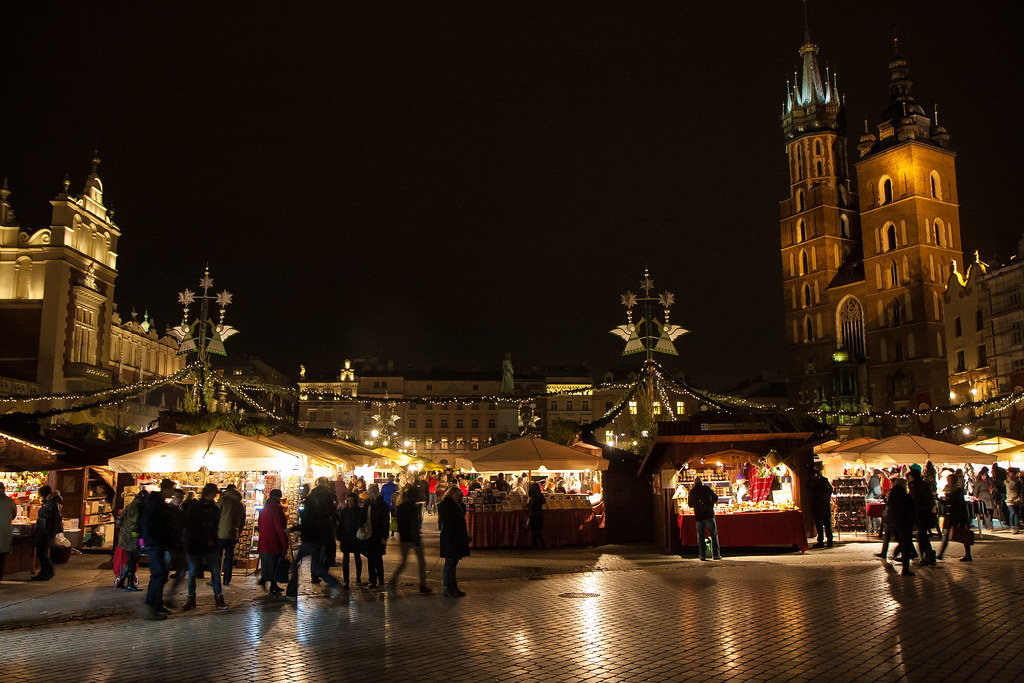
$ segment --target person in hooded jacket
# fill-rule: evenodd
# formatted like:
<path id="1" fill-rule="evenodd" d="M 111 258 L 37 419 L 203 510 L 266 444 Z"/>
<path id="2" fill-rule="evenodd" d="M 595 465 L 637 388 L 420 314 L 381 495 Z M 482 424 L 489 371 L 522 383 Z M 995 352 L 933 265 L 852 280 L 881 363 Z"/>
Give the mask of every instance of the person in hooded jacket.
<path id="1" fill-rule="evenodd" d="M 280 489 L 272 489 L 258 517 L 258 537 L 257 551 L 260 556 L 261 574 L 260 585 L 265 591 L 269 582 L 269 593 L 280 594 L 283 590 L 276 581 L 278 567 L 290 544 L 287 533 L 287 520 L 281 501 L 283 494 Z"/>
<path id="2" fill-rule="evenodd" d="M 29 578 L 35 581 L 49 581 L 55 574 L 54 566 L 51 555 L 51 549 L 56 535 L 63 531 L 61 508 L 63 501 L 58 491 L 54 493 L 50 486 L 45 485 L 39 489 L 39 497 L 44 502 L 38 513 L 33 538 L 33 545 L 40 568 L 39 572 Z"/>
<path id="3" fill-rule="evenodd" d="M 362 512 L 358 504 L 358 496 L 356 492 L 351 492 L 346 496 L 345 505 L 340 511 L 340 516 L 337 531 L 337 536 L 342 553 L 343 586 L 347 591 L 350 586 L 350 557 L 354 558 L 357 585 L 362 583 L 362 556 L 360 552 L 360 542 L 356 535 L 362 523 Z"/>
<path id="4" fill-rule="evenodd" d="M 204 562 L 211 568 L 211 584 L 215 598 L 215 605 L 218 610 L 223 610 L 228 608 L 222 594 L 220 575 L 217 569 L 218 530 L 222 514 L 215 501 L 218 491 L 217 484 L 207 483 L 202 490 L 202 495 L 196 502 L 189 506 L 185 523 L 186 549 L 189 564 L 187 589 L 188 593 L 184 610 L 196 609 L 196 576 Z"/>
<path id="5" fill-rule="evenodd" d="M 218 529 L 218 565 L 222 571 L 222 585 L 230 585 L 234 560 L 234 552 L 240 535 L 245 525 L 245 506 L 235 484 L 228 484 L 220 494 L 217 503 L 220 514 Z"/>

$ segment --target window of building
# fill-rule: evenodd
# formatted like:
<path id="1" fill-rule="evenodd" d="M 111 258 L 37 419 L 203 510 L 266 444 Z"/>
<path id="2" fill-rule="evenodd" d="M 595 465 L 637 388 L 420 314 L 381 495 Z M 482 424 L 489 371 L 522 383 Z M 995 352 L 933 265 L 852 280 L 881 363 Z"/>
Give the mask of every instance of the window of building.
<path id="1" fill-rule="evenodd" d="M 801 250 L 800 255 L 800 275 L 806 275 L 809 271 L 809 266 L 808 255 L 805 250 Z"/>
<path id="2" fill-rule="evenodd" d="M 979 369 L 980 368 L 988 366 L 986 346 L 983 343 L 977 346 L 978 364 Z"/>
<path id="3" fill-rule="evenodd" d="M 96 352 L 97 353 L 98 310 L 88 307 L 76 305 L 71 362 L 93 365 L 97 364 Z"/>
<path id="4" fill-rule="evenodd" d="M 474 391 L 478 391 L 479 389 L 479 385 L 477 384 L 473 384 L 472 386 L 472 390 Z"/>
<path id="5" fill-rule="evenodd" d="M 433 404 L 431 403 L 427 403 L 424 405 L 424 409 L 427 410 L 433 410 Z"/>
<path id="6" fill-rule="evenodd" d="M 1021 298 L 1019 290 L 1013 291 L 1008 294 L 1007 297 L 1008 306 L 1018 306 L 1021 302 Z"/>
<path id="7" fill-rule="evenodd" d="M 1024 330 L 1019 329 L 1015 329 L 1011 332 L 1010 339 L 1011 345 L 1016 346 L 1024 344 Z"/>
<path id="8" fill-rule="evenodd" d="M 558 410 L 557 404 L 556 400 L 552 399 L 550 403 L 550 410 L 554 412 Z"/>
<path id="9" fill-rule="evenodd" d="M 685 414 L 685 403 L 681 401 L 677 401 L 675 411 L 677 416 L 681 416 Z"/>
<path id="10" fill-rule="evenodd" d="M 448 427 L 448 420 L 445 416 L 440 419 L 440 427 L 443 429 Z"/>
<path id="11" fill-rule="evenodd" d="M 899 361 L 903 360 L 903 349 L 902 342 L 896 341 L 894 349 L 894 360 Z"/>
<path id="12" fill-rule="evenodd" d="M 488 428 L 492 429 L 495 428 L 496 424 L 496 420 L 493 418 L 489 418 L 488 421 Z"/>
<path id="13" fill-rule="evenodd" d="M 631 400 L 628 404 L 628 410 L 630 415 L 637 415 L 637 401 Z"/>
<path id="14" fill-rule="evenodd" d="M 448 450 L 449 444 L 448 438 L 443 436 L 440 440 L 440 446 L 441 450 Z"/>
<path id="15" fill-rule="evenodd" d="M 880 204 L 890 204 L 893 200 L 893 191 L 892 180 L 888 177 L 884 177 L 880 182 Z"/>
<path id="16" fill-rule="evenodd" d="M 465 408 L 464 407 L 463 403 L 459 402 L 458 401 L 455 405 L 456 410 L 462 410 Z"/>
<path id="17" fill-rule="evenodd" d="M 806 225 L 805 221 L 801 219 L 797 222 L 796 235 L 796 241 L 799 243 L 806 241 L 807 237 L 806 232 Z"/>
<path id="18" fill-rule="evenodd" d="M 605 443 L 611 445 L 615 445 L 615 432 L 612 430 L 605 430 Z"/>
<path id="19" fill-rule="evenodd" d="M 464 428 L 464 421 L 462 418 L 458 418 L 457 420 L 456 418 L 456 429 L 460 429 Z"/>
<path id="20" fill-rule="evenodd" d="M 821 160 L 816 161 L 816 167 L 817 175 L 819 176 L 823 175 L 823 164 Z"/>
<path id="21" fill-rule="evenodd" d="M 803 190 L 797 190 L 796 197 L 796 202 L 797 212 L 802 212 L 805 207 L 804 195 Z"/>
<path id="22" fill-rule="evenodd" d="M 964 372 L 966 369 L 965 357 L 965 353 L 962 349 L 956 352 L 956 365 L 955 372 Z"/>
<path id="23" fill-rule="evenodd" d="M 570 411 L 574 410 L 573 404 L 574 405 L 572 400 L 567 400 L 565 405 L 565 409 L 566 411 Z"/>
<path id="24" fill-rule="evenodd" d="M 363 405 L 363 409 L 366 410 L 371 410 L 373 405 L 369 402 L 364 402 Z"/>
<path id="25" fill-rule="evenodd" d="M 890 223 L 885 228 L 885 242 L 883 246 L 883 251 L 890 251 L 897 248 L 896 233 L 896 229 L 894 224 Z"/>
<path id="26" fill-rule="evenodd" d="M 981 308 L 976 310 L 976 330 L 980 331 L 984 329 L 984 319 L 983 312 Z"/>
<path id="27" fill-rule="evenodd" d="M 316 422 L 318 414 L 316 409 L 310 409 L 308 412 L 308 420 L 311 422 Z"/>
<path id="28" fill-rule="evenodd" d="M 428 417 L 424 419 L 425 427 L 425 428 L 430 429 L 434 428 L 433 427 L 433 422 L 432 418 Z"/>
<path id="29" fill-rule="evenodd" d="M 661 406 L 660 402 L 655 401 L 653 404 L 653 414 L 656 415 L 660 415 L 661 413 Z"/>
<path id="30" fill-rule="evenodd" d="M 806 316 L 804 323 L 804 341 L 806 342 L 814 340 L 814 335 L 813 324 L 810 316 Z"/>
<path id="31" fill-rule="evenodd" d="M 474 402 L 471 406 L 471 410 L 479 410 L 479 404 L 476 402 Z"/>
<path id="32" fill-rule="evenodd" d="M 432 389 L 432 384 L 428 383 L 427 385 L 426 383 L 426 389 L 427 391 L 431 391 Z"/>
<path id="33" fill-rule="evenodd" d="M 408 420 L 408 424 L 410 429 L 415 429 L 417 426 L 417 422 L 416 418 L 412 417 L 411 416 Z"/>
<path id="34" fill-rule="evenodd" d="M 903 320 L 904 316 L 903 311 L 901 305 L 898 300 L 894 300 L 892 304 L 892 325 L 899 325 L 903 324 Z"/>
<path id="35" fill-rule="evenodd" d="M 932 235 L 934 244 L 941 247 L 944 246 L 944 234 L 945 232 L 943 223 L 940 219 L 936 218 L 932 225 Z"/>
<path id="36" fill-rule="evenodd" d="M 898 271 L 895 260 L 891 260 L 889 270 L 889 286 L 894 287 L 898 286 L 899 282 L 898 275 Z"/>
<path id="37" fill-rule="evenodd" d="M 850 238 L 849 218 L 844 214 L 840 216 L 840 221 L 841 235 L 846 238 Z"/>
<path id="38" fill-rule="evenodd" d="M 822 152 L 822 148 L 821 141 L 819 140 L 815 140 L 815 155 L 821 156 Z"/>
<path id="39" fill-rule="evenodd" d="M 864 358 L 865 352 L 864 314 L 861 305 L 857 299 L 851 296 L 844 300 L 838 311 L 838 318 L 841 345 L 853 360 Z"/>
<path id="40" fill-rule="evenodd" d="M 954 336 L 958 337 L 962 336 L 962 328 L 961 317 L 957 316 L 954 321 Z"/>
<path id="41" fill-rule="evenodd" d="M 930 175 L 930 181 L 931 197 L 937 199 L 941 199 L 941 188 L 940 179 L 938 173 L 933 170 Z"/>
<path id="42" fill-rule="evenodd" d="M 475 429 L 479 428 L 479 419 L 474 417 L 471 421 L 471 428 Z"/>
<path id="43" fill-rule="evenodd" d="M 589 404 L 589 400 L 584 398 L 581 402 L 581 410 L 585 411 L 589 411 L 590 409 Z"/>
<path id="44" fill-rule="evenodd" d="M 809 307 L 812 305 L 812 301 L 811 290 L 808 284 L 805 283 L 803 286 L 803 291 L 804 307 Z"/>
<path id="45" fill-rule="evenodd" d="M 1015 372 L 1022 370 L 1024 370 L 1024 359 L 1012 359 L 1011 364 L 1012 371 Z"/>

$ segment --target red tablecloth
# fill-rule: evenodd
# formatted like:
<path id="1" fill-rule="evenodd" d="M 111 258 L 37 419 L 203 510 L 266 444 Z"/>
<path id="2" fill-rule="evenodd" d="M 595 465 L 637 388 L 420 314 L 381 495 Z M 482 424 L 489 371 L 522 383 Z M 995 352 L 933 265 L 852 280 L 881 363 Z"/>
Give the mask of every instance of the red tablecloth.
<path id="1" fill-rule="evenodd" d="M 724 547 L 742 547 L 780 545 L 795 545 L 802 551 L 807 551 L 808 545 L 805 530 L 803 513 L 798 510 L 747 513 L 719 514 L 715 516 L 719 544 Z M 695 547 L 697 543 L 695 518 L 691 515 L 677 515 L 682 545 Z"/>
<path id="2" fill-rule="evenodd" d="M 881 518 L 883 517 L 886 504 L 884 503 L 867 503 L 866 510 L 868 518 Z"/>
<path id="3" fill-rule="evenodd" d="M 528 511 L 467 512 L 467 526 L 471 539 L 471 548 L 530 547 L 531 535 L 527 525 Z M 544 510 L 543 533 L 546 547 L 552 548 L 570 545 L 592 546 L 604 544 L 605 540 L 602 518 L 591 509 Z"/>

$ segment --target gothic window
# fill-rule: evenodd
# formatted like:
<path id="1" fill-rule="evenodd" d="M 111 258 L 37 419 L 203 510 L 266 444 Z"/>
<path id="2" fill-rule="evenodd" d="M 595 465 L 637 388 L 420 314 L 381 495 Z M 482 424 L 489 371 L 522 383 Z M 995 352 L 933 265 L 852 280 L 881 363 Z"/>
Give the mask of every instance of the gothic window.
<path id="1" fill-rule="evenodd" d="M 934 316 L 936 320 L 941 319 L 941 310 L 940 306 L 939 299 L 937 292 L 933 291 L 933 300 Z"/>
<path id="2" fill-rule="evenodd" d="M 903 349 L 902 342 L 897 341 L 894 346 L 894 360 L 899 361 L 903 360 Z"/>
<path id="3" fill-rule="evenodd" d="M 915 339 L 913 334 L 909 334 L 907 341 L 907 348 L 908 358 L 914 359 L 916 356 Z"/>
<path id="4" fill-rule="evenodd" d="M 889 287 L 896 287 L 899 282 L 898 275 L 898 271 L 895 260 L 891 260 L 889 268 Z"/>
<path id="5" fill-rule="evenodd" d="M 944 354 L 942 340 L 941 332 L 936 332 L 937 350 L 937 354 L 941 356 Z"/>
<path id="6" fill-rule="evenodd" d="M 904 315 L 902 307 L 899 301 L 894 299 L 891 305 L 892 315 L 892 325 L 901 325 L 904 321 Z"/>
<path id="7" fill-rule="evenodd" d="M 984 326 L 984 318 L 983 313 L 981 308 L 978 308 L 976 312 L 976 330 L 979 331 L 983 330 Z"/>
<path id="8" fill-rule="evenodd" d="M 813 323 L 811 317 L 809 316 L 805 316 L 804 323 L 804 342 L 812 341 L 814 337 Z"/>
<path id="9" fill-rule="evenodd" d="M 844 214 L 840 216 L 840 225 L 841 235 L 846 238 L 850 238 L 850 230 L 848 217 Z"/>
<path id="10" fill-rule="evenodd" d="M 890 251 L 897 248 L 896 229 L 894 224 L 890 223 L 885 227 L 885 251 Z"/>
<path id="11" fill-rule="evenodd" d="M 817 160 L 816 165 L 817 175 L 819 176 L 823 175 L 823 164 L 821 160 Z"/>
<path id="12" fill-rule="evenodd" d="M 912 303 L 911 298 L 909 292 L 904 295 L 904 307 L 905 320 L 910 323 L 913 319 L 912 307 Z"/>
<path id="13" fill-rule="evenodd" d="M 805 221 L 801 219 L 797 224 L 796 241 L 799 243 L 803 242 L 807 239 L 806 232 L 806 226 Z"/>
<path id="14" fill-rule="evenodd" d="M 796 196 L 796 200 L 797 212 L 802 212 L 805 208 L 805 203 L 804 194 L 803 190 L 797 190 Z"/>
<path id="15" fill-rule="evenodd" d="M 883 177 L 880 182 L 879 187 L 879 204 L 890 204 L 893 200 L 893 193 L 892 180 L 888 177 Z"/>
<path id="16" fill-rule="evenodd" d="M 800 255 L 800 275 L 806 275 L 809 270 L 808 255 L 805 250 L 801 250 Z"/>
<path id="17" fill-rule="evenodd" d="M 812 305 L 812 301 L 811 290 L 808 284 L 805 283 L 803 286 L 803 299 L 804 307 L 809 307 Z"/>
<path id="18" fill-rule="evenodd" d="M 931 197 L 937 199 L 941 199 L 941 192 L 940 179 L 938 173 L 933 170 L 930 175 L 930 181 Z"/>
<path id="19" fill-rule="evenodd" d="M 945 230 L 942 222 L 940 219 L 936 218 L 933 224 L 932 235 L 934 244 L 941 247 L 945 246 L 944 242 Z"/>
<path id="20" fill-rule="evenodd" d="M 822 148 L 820 140 L 815 140 L 815 155 L 820 156 L 822 153 Z"/>

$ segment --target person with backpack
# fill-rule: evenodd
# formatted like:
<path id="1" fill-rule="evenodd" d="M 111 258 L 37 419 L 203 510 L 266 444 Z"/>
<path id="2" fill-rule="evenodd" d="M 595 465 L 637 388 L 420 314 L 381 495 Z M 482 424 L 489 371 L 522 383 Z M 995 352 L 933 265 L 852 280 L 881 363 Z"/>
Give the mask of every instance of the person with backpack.
<path id="1" fill-rule="evenodd" d="M 118 546 L 124 552 L 124 562 L 115 584 L 115 589 L 124 589 L 129 592 L 138 591 L 136 574 L 141 552 L 140 544 L 141 534 L 141 516 L 142 504 L 148 492 L 142 489 L 123 510 L 117 522 L 120 528 Z"/>

